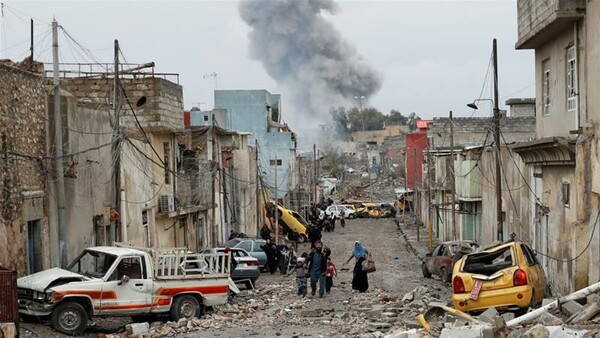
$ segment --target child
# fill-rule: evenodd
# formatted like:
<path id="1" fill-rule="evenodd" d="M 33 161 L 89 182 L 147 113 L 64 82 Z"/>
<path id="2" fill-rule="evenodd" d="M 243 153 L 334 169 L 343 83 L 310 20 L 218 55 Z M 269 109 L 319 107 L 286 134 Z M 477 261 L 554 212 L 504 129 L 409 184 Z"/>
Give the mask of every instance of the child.
<path id="1" fill-rule="evenodd" d="M 296 266 L 288 272 L 288 275 L 295 271 L 296 273 L 296 281 L 298 289 L 298 296 L 307 296 L 307 276 L 308 272 L 307 268 L 305 264 L 305 259 L 306 258 L 302 257 L 297 258 Z"/>
<path id="2" fill-rule="evenodd" d="M 333 276 L 337 277 L 337 269 L 331 258 L 327 258 L 326 278 L 326 293 L 329 294 L 333 285 Z"/>
<path id="3" fill-rule="evenodd" d="M 340 224 L 343 229 L 345 226 L 345 212 L 343 211 L 341 211 L 339 215 L 340 220 Z"/>

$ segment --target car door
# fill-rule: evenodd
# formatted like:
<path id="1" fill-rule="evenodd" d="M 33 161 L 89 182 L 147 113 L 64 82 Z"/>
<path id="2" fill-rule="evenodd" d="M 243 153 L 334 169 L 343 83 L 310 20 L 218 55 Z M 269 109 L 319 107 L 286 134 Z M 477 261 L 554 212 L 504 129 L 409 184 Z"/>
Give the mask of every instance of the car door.
<path id="1" fill-rule="evenodd" d="M 148 275 L 148 271 L 145 262 L 144 257 L 136 255 L 130 256 L 123 256 L 113 265 L 112 270 L 108 275 L 109 276 L 103 285 L 103 287 L 99 309 L 100 315 L 117 314 L 140 314 L 147 313 L 151 310 L 152 278 Z M 127 275 L 127 278 L 122 277 Z"/>
<path id="2" fill-rule="evenodd" d="M 267 261 L 267 257 L 265 252 L 264 251 L 261 247 L 263 245 L 267 243 L 264 241 L 252 241 L 252 248 L 249 252 L 247 249 L 247 252 L 252 256 L 258 259 L 261 268 L 265 266 Z"/>
<path id="3" fill-rule="evenodd" d="M 522 243 L 521 248 L 523 255 L 528 266 L 527 273 L 529 280 L 529 282 L 534 286 L 536 302 L 542 300 L 545 295 L 545 291 L 546 285 L 545 276 L 542 268 L 533 251 L 526 244 Z"/>
<path id="4" fill-rule="evenodd" d="M 431 273 L 438 273 L 435 271 L 436 259 L 438 257 L 443 245 L 440 244 L 435 247 L 431 253 L 431 256 L 427 258 L 425 262 L 426 262 L 427 268 Z"/>

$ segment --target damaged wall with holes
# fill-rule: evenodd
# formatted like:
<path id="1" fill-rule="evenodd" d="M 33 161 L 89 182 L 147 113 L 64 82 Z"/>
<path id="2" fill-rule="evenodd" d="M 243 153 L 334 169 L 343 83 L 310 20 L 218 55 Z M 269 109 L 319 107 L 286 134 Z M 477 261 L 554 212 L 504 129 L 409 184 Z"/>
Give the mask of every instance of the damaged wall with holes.
<path id="1" fill-rule="evenodd" d="M 116 208 L 117 224 L 115 238 L 110 237 L 110 232 L 100 237 L 110 226 L 109 214 L 112 197 L 109 183 L 94 193 L 95 201 L 103 201 L 103 212 L 96 212 L 87 219 L 88 224 L 93 218 L 95 227 L 94 239 L 104 238 L 109 245 L 113 240 L 122 241 L 141 246 L 172 246 L 189 242 L 183 237 L 179 224 L 192 222 L 192 218 L 179 212 L 177 201 L 177 178 L 174 170 L 180 152 L 175 138 L 175 132 L 183 129 L 183 91 L 180 85 L 164 79 L 146 74 L 140 77 L 123 76 L 120 80 L 122 90 L 119 101 L 121 109 L 120 126 L 125 136 L 122 140 L 120 174 L 121 176 L 119 194 L 121 202 Z M 100 78 L 76 78 L 64 79 L 63 88 L 76 98 L 78 105 L 97 112 L 97 118 L 102 117 L 103 121 L 98 121 L 98 132 L 111 131 L 114 79 L 107 77 Z M 98 167 L 105 167 L 104 174 L 111 174 L 110 146 Z M 97 140 L 105 137 L 101 135 L 96 135 Z M 104 182 L 110 182 L 110 175 Z M 106 136 L 110 142 L 110 132 Z M 96 240 L 96 244 L 105 244 Z"/>
<path id="2" fill-rule="evenodd" d="M 16 64 L 4 60 L 0 64 L 0 210 L 0 265 L 16 270 L 20 276 L 50 267 L 49 231 L 47 213 L 46 175 L 48 160 L 41 159 L 46 153 L 45 133 L 46 95 L 51 89 L 41 74 L 37 64 L 30 64 L 26 62 Z M 24 154 L 40 157 L 39 159 L 16 154 Z"/>

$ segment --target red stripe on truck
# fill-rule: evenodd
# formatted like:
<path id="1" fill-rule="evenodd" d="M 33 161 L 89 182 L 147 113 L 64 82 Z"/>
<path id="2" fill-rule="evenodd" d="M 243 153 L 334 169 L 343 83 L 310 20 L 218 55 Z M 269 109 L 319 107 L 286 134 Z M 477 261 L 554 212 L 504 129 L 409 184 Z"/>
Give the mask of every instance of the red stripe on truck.
<path id="1" fill-rule="evenodd" d="M 229 289 L 229 285 L 215 285 L 213 286 L 204 286 L 186 287 L 166 288 L 162 288 L 157 291 L 156 295 L 161 296 L 173 296 L 180 293 L 193 292 L 197 292 L 203 294 L 214 294 L 227 293 Z"/>

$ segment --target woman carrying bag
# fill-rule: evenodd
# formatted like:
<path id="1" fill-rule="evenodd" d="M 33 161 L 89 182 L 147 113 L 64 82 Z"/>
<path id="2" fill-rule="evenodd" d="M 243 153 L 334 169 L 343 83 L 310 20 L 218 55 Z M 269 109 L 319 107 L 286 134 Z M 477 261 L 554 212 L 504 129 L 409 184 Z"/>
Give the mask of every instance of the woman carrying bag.
<path id="1" fill-rule="evenodd" d="M 363 264 L 366 263 L 371 262 L 374 270 L 374 265 L 366 248 L 362 245 L 360 241 L 355 241 L 354 246 L 352 250 L 352 254 L 348 260 L 344 264 L 349 263 L 353 258 L 357 259 L 353 270 L 352 289 L 358 291 L 362 293 L 366 291 L 369 287 L 368 282 L 368 278 L 367 274 L 368 272 L 363 269 Z"/>

